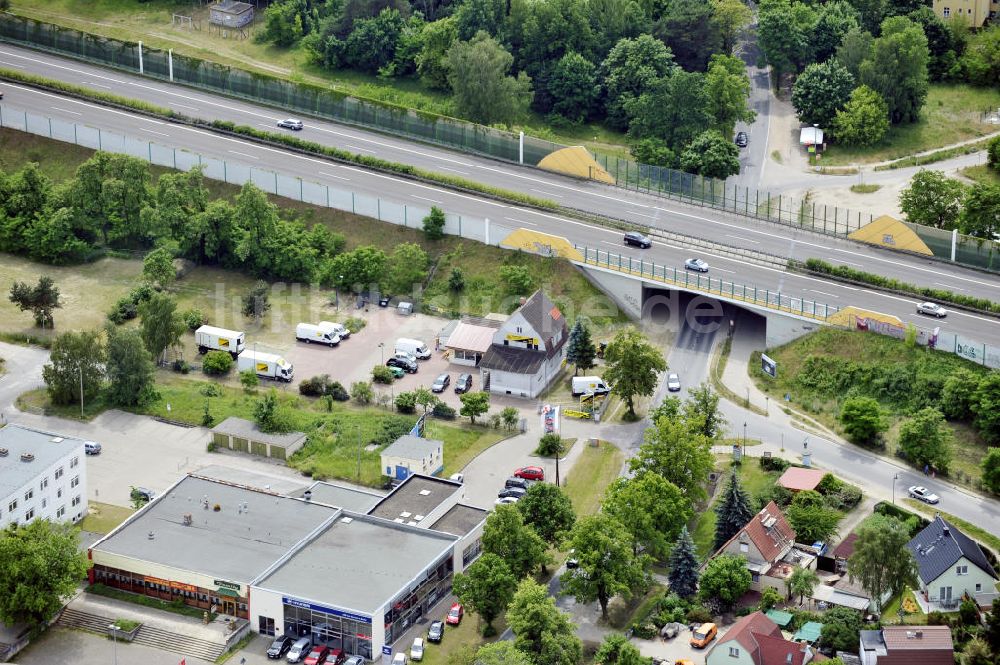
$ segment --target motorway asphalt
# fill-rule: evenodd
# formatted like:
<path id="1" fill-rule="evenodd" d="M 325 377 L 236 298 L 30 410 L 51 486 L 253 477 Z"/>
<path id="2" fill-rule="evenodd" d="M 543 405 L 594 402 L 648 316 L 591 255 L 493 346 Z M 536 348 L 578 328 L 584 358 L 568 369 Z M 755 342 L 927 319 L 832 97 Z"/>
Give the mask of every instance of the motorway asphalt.
<path id="1" fill-rule="evenodd" d="M 801 259 L 814 257 L 968 295 L 997 298 L 999 277 L 786 227 L 548 173 L 533 169 L 458 153 L 331 123 L 309 121 L 298 137 L 439 171 L 458 174 L 491 184 L 545 197 L 566 205 L 740 247 Z M 166 146 L 194 150 L 206 156 L 279 172 L 327 185 L 423 208 L 436 204 L 451 213 L 476 218 L 487 217 L 501 226 L 527 228 L 568 237 L 574 243 L 615 252 L 622 251 L 619 233 L 546 212 L 532 210 L 354 167 L 116 110 L 15 84 L 3 84 L 6 105 L 148 140 Z M 159 103 L 200 118 L 221 119 L 271 128 L 284 112 L 154 80 L 109 71 L 102 68 L 4 44 L 0 46 L 0 65 L 40 74 Z M 763 267 L 721 254 L 701 251 L 717 277 L 839 307 L 855 305 L 897 315 L 906 322 L 929 328 L 930 322 L 915 315 L 916 298 L 900 297 Z M 997 339 L 999 320 L 954 310 L 941 328 L 989 343 Z M 657 242 L 651 250 L 622 252 L 664 265 L 680 267 L 692 251 L 676 245 Z"/>

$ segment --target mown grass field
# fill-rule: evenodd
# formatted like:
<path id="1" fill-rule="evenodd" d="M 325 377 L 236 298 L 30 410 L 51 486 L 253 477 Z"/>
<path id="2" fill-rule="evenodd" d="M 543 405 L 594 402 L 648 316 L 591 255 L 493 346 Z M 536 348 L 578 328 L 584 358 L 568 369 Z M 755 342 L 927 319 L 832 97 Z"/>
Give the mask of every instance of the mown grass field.
<path id="1" fill-rule="evenodd" d="M 931 84 L 919 122 L 891 127 L 885 139 L 879 144 L 870 148 L 851 148 L 832 144 L 823 155 L 822 161 L 824 165 L 838 165 L 887 161 L 981 137 L 997 131 L 998 126 L 980 122 L 980 113 L 1000 106 L 1000 89 L 982 88 L 961 84 Z"/>
<path id="2" fill-rule="evenodd" d="M 624 461 L 624 455 L 620 449 L 610 442 L 601 442 L 597 448 L 589 445 L 584 446 L 578 459 L 565 480 L 564 488 L 572 503 L 577 516 L 594 515 L 598 510 L 606 489 L 619 475 Z"/>
<path id="3" fill-rule="evenodd" d="M 223 38 L 208 30 L 208 5 L 180 0 L 150 0 L 138 3 L 128 0 L 92 0 L 82 3 L 71 0 L 13 0 L 11 11 L 16 14 L 100 35 L 135 42 L 140 40 L 151 48 L 173 49 L 176 54 L 187 55 L 273 76 L 328 86 L 339 91 L 438 114 L 454 116 L 455 110 L 449 95 L 426 87 L 416 78 L 384 78 L 347 69 L 329 70 L 309 62 L 307 55 L 301 47 L 287 49 L 257 42 L 252 38 L 261 23 L 260 19 L 252 26 L 250 39 Z M 542 115 L 530 112 L 522 122 L 526 133 L 568 145 L 585 145 L 602 153 L 627 157 L 624 135 L 594 122 L 556 129 L 549 126 Z M 174 25 L 173 14 L 191 16 L 201 29 L 187 29 Z"/>
<path id="4" fill-rule="evenodd" d="M 979 166 L 967 167 L 958 172 L 967 178 L 974 181 L 979 184 L 1000 185 L 1000 171 L 991 168 L 984 164 Z"/>
<path id="5" fill-rule="evenodd" d="M 843 429 L 838 419 L 843 395 L 821 393 L 803 388 L 798 381 L 804 363 L 810 355 L 833 356 L 875 366 L 908 365 L 920 359 L 928 360 L 933 363 L 935 373 L 943 377 L 960 368 L 981 372 L 987 370 L 954 355 L 917 346 L 910 348 L 902 341 L 882 335 L 829 328 L 825 328 L 780 347 L 766 351 L 776 361 L 779 368 L 777 378 L 773 379 L 764 375 L 757 369 L 759 361 L 755 355 L 750 364 L 752 376 L 761 390 L 770 395 L 773 405 L 781 404 L 783 396 L 788 394 L 792 405 L 843 436 Z M 987 446 L 967 423 L 948 422 L 954 434 L 953 454 L 949 472 L 952 476 L 961 474 L 977 481 L 981 475 L 979 465 L 987 451 Z M 883 403 L 890 417 L 891 425 L 886 435 L 886 453 L 895 454 L 898 428 L 906 415 L 902 408 Z"/>
<path id="6" fill-rule="evenodd" d="M 495 275 L 499 264 L 522 265 L 530 271 L 536 287 L 544 288 L 572 322 L 580 314 L 588 316 L 598 326 L 625 322 L 625 317 L 568 261 L 501 249 L 450 236 L 438 241 L 427 241 L 421 231 L 276 197 L 270 197 L 280 208 L 309 224 L 320 223 L 345 236 L 347 249 L 372 244 L 390 253 L 394 247 L 403 242 L 419 243 L 438 266 L 425 291 L 428 301 L 448 312 L 481 315 L 494 311 L 511 312 L 518 304 L 517 297 L 507 293 Z M 0 263 L 0 287 L 5 291 L 14 280 L 34 282 L 42 274 L 51 275 L 60 289 L 65 304 L 55 314 L 56 330 L 93 328 L 104 324 L 104 316 L 114 302 L 136 284 L 142 269 L 140 260 L 106 258 L 86 265 L 58 267 L 35 263 L 7 254 Z M 239 299 L 255 281 L 250 276 L 208 266 L 197 267 L 172 287 L 179 309 L 199 308 L 215 323 L 237 326 L 249 326 L 239 312 Z M 9 173 L 33 161 L 57 184 L 73 176 L 77 167 L 92 156 L 93 151 L 7 129 L 0 129 L 0 168 Z M 261 341 L 267 343 L 296 321 L 335 317 L 331 302 L 335 291 L 302 285 L 299 296 L 287 290 L 288 297 L 272 297 L 272 308 L 256 326 Z M 0 331 L 19 334 L 35 333 L 30 314 L 20 312 L 5 298 L 0 303 Z M 211 196 L 233 198 L 238 191 L 237 187 L 206 179 Z M 458 268 L 465 276 L 465 289 L 456 295 L 447 288 L 452 268 Z M 153 168 L 153 181 L 167 169 Z"/>

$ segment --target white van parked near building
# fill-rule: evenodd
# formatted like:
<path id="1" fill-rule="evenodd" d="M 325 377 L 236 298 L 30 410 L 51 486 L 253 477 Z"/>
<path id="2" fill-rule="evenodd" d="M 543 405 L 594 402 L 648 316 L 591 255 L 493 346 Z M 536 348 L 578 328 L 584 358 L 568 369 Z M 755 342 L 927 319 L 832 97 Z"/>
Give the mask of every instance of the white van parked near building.
<path id="1" fill-rule="evenodd" d="M 331 347 L 336 346 L 340 343 L 341 339 L 337 333 L 329 329 L 325 329 L 321 326 L 307 323 L 299 323 L 296 327 L 295 339 L 308 343 L 318 343 L 327 345 Z"/>
<path id="2" fill-rule="evenodd" d="M 343 324 L 327 321 L 322 321 L 317 325 L 322 329 L 331 331 L 337 334 L 342 341 L 350 337 L 350 332 Z"/>
<path id="3" fill-rule="evenodd" d="M 398 338 L 395 347 L 395 351 L 404 351 L 414 356 L 418 359 L 425 360 L 431 358 L 431 353 L 425 343 L 419 340 L 407 338 Z"/>

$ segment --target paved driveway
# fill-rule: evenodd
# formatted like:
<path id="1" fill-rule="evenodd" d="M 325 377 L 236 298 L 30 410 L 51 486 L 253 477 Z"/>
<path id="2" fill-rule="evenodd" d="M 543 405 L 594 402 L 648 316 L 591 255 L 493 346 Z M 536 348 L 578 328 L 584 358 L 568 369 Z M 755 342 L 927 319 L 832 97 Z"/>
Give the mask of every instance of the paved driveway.
<path id="1" fill-rule="evenodd" d="M 4 360 L 5 373 L 0 374 L 0 413 L 9 418 L 13 404 L 18 395 L 37 387 L 44 385 L 42 379 L 42 368 L 49 356 L 48 351 L 43 349 L 16 345 L 0 342 L 0 355 Z"/>

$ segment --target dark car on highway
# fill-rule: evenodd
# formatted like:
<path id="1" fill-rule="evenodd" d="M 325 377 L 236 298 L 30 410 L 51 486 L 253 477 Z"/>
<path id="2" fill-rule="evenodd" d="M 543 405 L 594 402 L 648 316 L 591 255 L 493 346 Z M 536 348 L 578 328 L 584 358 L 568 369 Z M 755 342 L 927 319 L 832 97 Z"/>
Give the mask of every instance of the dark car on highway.
<path id="1" fill-rule="evenodd" d="M 626 232 L 624 235 L 624 244 L 627 246 L 634 246 L 642 248 L 648 248 L 652 246 L 652 241 L 648 237 L 636 232 Z"/>

